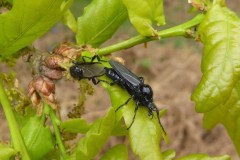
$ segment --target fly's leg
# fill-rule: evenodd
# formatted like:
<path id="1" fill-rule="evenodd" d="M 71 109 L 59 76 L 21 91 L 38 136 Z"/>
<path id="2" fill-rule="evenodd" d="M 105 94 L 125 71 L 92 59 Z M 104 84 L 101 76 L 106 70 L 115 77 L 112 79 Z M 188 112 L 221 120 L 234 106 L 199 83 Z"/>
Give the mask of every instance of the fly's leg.
<path id="1" fill-rule="evenodd" d="M 95 77 L 91 78 L 91 79 L 94 85 L 96 85 L 101 81 Z"/>
<path id="2" fill-rule="evenodd" d="M 100 56 L 96 54 L 92 57 L 84 56 L 82 56 L 82 59 L 85 63 L 86 61 L 86 59 L 90 59 L 91 61 L 92 63 L 96 58 L 98 62 L 108 62 L 104 60 L 101 60 Z"/>
<path id="3" fill-rule="evenodd" d="M 125 105 L 129 103 L 129 101 L 134 97 L 130 97 L 127 101 L 118 107 L 115 111 L 116 112 Z"/>
<path id="4" fill-rule="evenodd" d="M 134 112 L 134 116 L 132 121 L 130 125 L 127 129 L 128 131 L 130 129 L 134 122 L 137 112 L 137 111 L 139 107 L 139 102 L 136 102 L 136 106 Z"/>
<path id="5" fill-rule="evenodd" d="M 96 54 L 92 57 L 91 62 L 93 62 L 96 58 L 98 62 L 109 62 L 105 60 L 102 60 L 100 56 Z"/>
<path id="6" fill-rule="evenodd" d="M 99 60 L 99 62 L 102 61 L 99 55 L 96 54 L 92 57 L 91 62 L 93 62 L 96 58 L 98 62 Z"/>
<path id="7" fill-rule="evenodd" d="M 91 63 L 92 62 L 92 58 L 87 56 L 83 56 L 81 57 L 83 62 L 86 62 L 86 59 L 91 59 Z"/>
<path id="8" fill-rule="evenodd" d="M 159 109 L 155 107 L 155 108 L 152 110 L 156 112 L 158 121 L 162 130 L 163 131 L 165 136 L 166 136 L 166 132 L 162 124 L 161 124 L 159 112 Z"/>
<path id="9" fill-rule="evenodd" d="M 100 57 L 97 55 L 92 56 L 94 57 L 82 56 L 82 58 L 83 62 L 87 62 L 86 59 L 92 60 L 89 62 L 93 62 L 96 58 L 98 61 L 101 61 Z"/>
<path id="10" fill-rule="evenodd" d="M 96 85 L 101 82 L 108 83 L 106 84 L 113 85 L 114 83 L 115 82 L 111 82 L 104 80 L 99 79 L 95 77 L 91 78 L 91 79 L 94 85 Z"/>

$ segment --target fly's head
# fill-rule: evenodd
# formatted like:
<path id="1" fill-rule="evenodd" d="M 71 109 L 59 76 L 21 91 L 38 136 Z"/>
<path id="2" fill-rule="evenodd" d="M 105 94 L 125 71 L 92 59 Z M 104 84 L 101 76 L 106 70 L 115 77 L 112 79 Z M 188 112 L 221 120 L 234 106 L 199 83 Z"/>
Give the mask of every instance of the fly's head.
<path id="1" fill-rule="evenodd" d="M 70 73 L 73 78 L 77 79 L 81 79 L 82 76 L 83 78 L 83 68 L 82 70 L 81 66 L 74 64 L 76 65 L 71 66 L 70 69 Z"/>
<path id="2" fill-rule="evenodd" d="M 143 98 L 147 103 L 149 103 L 153 101 L 153 93 L 152 88 L 148 85 L 144 84 L 140 86 L 140 90 Z"/>

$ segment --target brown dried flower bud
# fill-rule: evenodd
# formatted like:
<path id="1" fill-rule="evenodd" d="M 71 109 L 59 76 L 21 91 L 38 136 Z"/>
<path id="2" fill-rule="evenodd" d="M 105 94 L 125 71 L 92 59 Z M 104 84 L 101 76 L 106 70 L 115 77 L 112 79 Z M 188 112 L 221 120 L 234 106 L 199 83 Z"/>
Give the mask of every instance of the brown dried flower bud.
<path id="1" fill-rule="evenodd" d="M 30 99 L 33 105 L 36 106 L 40 104 L 40 99 L 41 99 L 39 95 L 35 92 L 33 92 L 30 97 Z"/>
<path id="2" fill-rule="evenodd" d="M 54 49 L 53 54 L 61 55 L 65 57 L 67 57 L 71 59 L 75 59 L 80 56 L 83 49 L 82 48 L 78 48 L 71 46 L 71 44 L 67 42 L 65 43 L 63 43 L 58 47 Z"/>
<path id="3" fill-rule="evenodd" d="M 54 82 L 47 78 L 48 77 L 40 76 L 36 76 L 38 77 L 34 77 L 34 79 L 32 81 L 32 85 L 35 90 L 39 93 L 43 94 L 44 96 L 48 96 L 52 93 L 55 93 L 55 86 Z"/>
<path id="4" fill-rule="evenodd" d="M 58 46 L 58 47 L 53 50 L 53 54 L 62 55 L 62 53 L 72 48 L 71 46 L 70 48 L 70 43 L 66 42 L 63 43 Z"/>
<path id="5" fill-rule="evenodd" d="M 54 69 L 58 69 L 62 67 L 60 65 L 63 61 L 63 57 L 59 55 L 51 55 L 49 56 L 44 59 L 45 65 L 49 68 Z"/>
<path id="6" fill-rule="evenodd" d="M 62 70 L 58 69 L 52 69 L 47 67 L 43 65 L 42 64 L 40 71 L 41 69 L 41 75 L 48 77 L 50 79 L 54 80 L 58 80 L 62 78 Z"/>
<path id="7" fill-rule="evenodd" d="M 44 104 L 40 103 L 42 98 L 45 102 L 46 102 L 51 105 L 53 109 L 59 108 L 58 107 L 58 105 L 55 99 L 55 86 L 54 82 L 46 77 L 42 76 L 35 76 L 29 85 L 29 88 L 28 93 L 33 104 L 33 106 L 37 107 L 37 111 L 38 115 L 41 115 L 42 111 L 43 105 Z"/>

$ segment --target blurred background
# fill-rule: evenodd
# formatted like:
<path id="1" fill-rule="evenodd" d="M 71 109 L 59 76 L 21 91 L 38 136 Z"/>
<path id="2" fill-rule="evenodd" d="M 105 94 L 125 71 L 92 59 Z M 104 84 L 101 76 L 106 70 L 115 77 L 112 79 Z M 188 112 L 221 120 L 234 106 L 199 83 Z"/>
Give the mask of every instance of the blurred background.
<path id="1" fill-rule="evenodd" d="M 223 127 L 220 124 L 210 131 L 207 131 L 202 128 L 202 115 L 195 112 L 194 104 L 190 99 L 191 94 L 201 78 L 201 73 L 200 69 L 201 61 L 202 45 L 198 42 L 181 37 L 177 37 L 148 43 L 147 49 L 143 44 L 112 54 L 123 58 L 127 67 L 139 76 L 144 76 L 146 83 L 151 85 L 154 92 L 154 101 L 159 108 L 165 108 L 169 111 L 161 120 L 169 135 L 171 141 L 169 145 L 161 143 L 163 150 L 169 149 L 173 149 L 177 152 L 177 157 L 193 153 L 205 153 L 211 155 L 220 155 L 227 154 L 231 156 L 233 160 L 239 159 L 231 141 Z M 101 86 L 94 86 L 95 92 L 92 96 L 88 96 L 85 105 L 84 117 L 90 122 L 99 117 L 103 116 L 108 108 L 111 104 L 107 93 Z M 34 46 L 41 51 L 50 51 L 64 41 L 75 41 L 74 34 L 66 27 L 61 23 L 59 23 L 41 38 L 34 42 Z M 58 100 L 62 108 L 61 113 L 63 120 L 67 118 L 67 113 L 72 110 L 80 95 L 77 82 L 63 80 L 57 82 L 56 92 Z M 194 13 L 190 13 L 192 7 L 185 1 L 171 1 L 165 0 L 164 5 L 166 20 L 166 26 L 161 28 L 167 28 L 185 22 L 194 16 Z M 32 77 L 29 66 L 20 58 L 14 68 L 21 87 L 27 92 L 27 86 Z M 109 41 L 102 46 L 107 45 L 122 41 L 138 34 L 128 20 Z M 9 132 L 2 109 L 0 107 L 0 140 L 4 142 L 9 140 Z M 90 2 L 87 0 L 83 0 L 80 2 L 75 1 L 72 9 L 76 17 L 82 14 L 84 7 Z M 129 144 L 128 139 L 121 137 L 112 137 L 104 148 L 101 154 L 113 145 L 120 143 Z M 240 11 L 239 8 L 240 4 L 240 0 L 227 1 L 227 5 L 239 15 Z M 4 65 L 0 63 L 0 72 L 7 72 L 10 70 Z M 129 159 L 138 159 L 131 153 L 129 153 Z"/>

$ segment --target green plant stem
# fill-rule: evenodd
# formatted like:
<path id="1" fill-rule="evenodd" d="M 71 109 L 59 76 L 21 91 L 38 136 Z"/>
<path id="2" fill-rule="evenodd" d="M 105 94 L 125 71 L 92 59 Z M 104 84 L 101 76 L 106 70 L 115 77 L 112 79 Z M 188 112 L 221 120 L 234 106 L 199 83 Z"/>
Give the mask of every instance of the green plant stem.
<path id="1" fill-rule="evenodd" d="M 55 114 L 55 113 L 51 106 L 50 106 L 46 103 L 44 103 L 44 108 L 47 108 L 49 112 L 50 117 L 54 130 L 54 132 L 56 139 L 57 144 L 63 157 L 63 159 L 66 159 L 67 155 L 62 141 L 60 133 L 58 126 L 59 126 L 59 121 Z"/>
<path id="2" fill-rule="evenodd" d="M 103 48 L 98 49 L 97 52 L 98 55 L 106 55 L 119 50 L 130 48 L 136 45 L 144 43 L 155 40 L 157 40 L 170 37 L 179 36 L 187 36 L 190 34 L 186 32 L 191 28 L 197 25 L 201 22 L 204 17 L 204 15 L 203 14 L 199 14 L 192 19 L 184 23 L 174 27 L 164 30 L 158 32 L 158 38 L 157 36 L 147 37 L 140 35 L 137 36 L 127 40 L 110 46 Z"/>
<path id="3" fill-rule="evenodd" d="M 30 157 L 28 153 L 27 149 L 20 131 L 18 127 L 18 125 L 11 107 L 10 102 L 4 89 L 4 88 L 1 78 L 0 81 L 0 103 L 2 104 L 3 110 L 5 114 L 8 124 L 11 136 L 11 141 L 13 145 L 14 149 L 15 149 L 19 152 L 20 152 L 22 159 L 26 160 L 30 160 Z"/>

